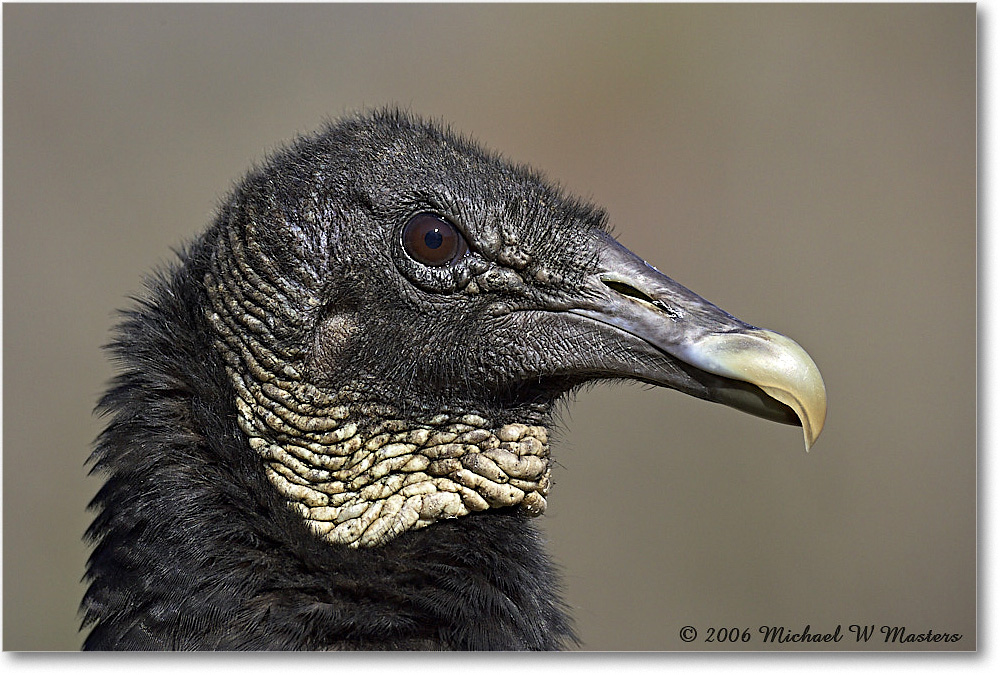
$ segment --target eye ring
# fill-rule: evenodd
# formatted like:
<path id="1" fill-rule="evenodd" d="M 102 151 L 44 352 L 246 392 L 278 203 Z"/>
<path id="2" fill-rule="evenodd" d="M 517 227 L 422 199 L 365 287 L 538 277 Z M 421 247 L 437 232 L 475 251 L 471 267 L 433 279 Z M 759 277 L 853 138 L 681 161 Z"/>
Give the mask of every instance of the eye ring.
<path id="1" fill-rule="evenodd" d="M 468 252 L 467 241 L 454 225 L 438 215 L 425 212 L 412 216 L 407 222 L 402 231 L 402 245 L 407 254 L 416 261 L 428 266 L 439 267 L 453 264 Z"/>

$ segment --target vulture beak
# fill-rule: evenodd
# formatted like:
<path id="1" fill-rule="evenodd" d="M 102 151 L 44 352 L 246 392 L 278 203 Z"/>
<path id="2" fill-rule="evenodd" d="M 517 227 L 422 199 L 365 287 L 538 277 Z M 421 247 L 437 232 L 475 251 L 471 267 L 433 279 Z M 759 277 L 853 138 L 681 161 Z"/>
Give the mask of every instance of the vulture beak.
<path id="1" fill-rule="evenodd" d="M 651 383 L 672 387 L 764 418 L 803 427 L 807 452 L 823 429 L 827 408 L 825 387 L 818 368 L 806 352 L 789 337 L 744 323 L 656 270 L 605 233 L 597 233 L 597 271 L 587 280 L 587 299 L 569 311 L 636 337 L 669 359 L 658 361 L 670 367 L 655 367 L 651 358 L 635 364 L 629 375 Z"/>

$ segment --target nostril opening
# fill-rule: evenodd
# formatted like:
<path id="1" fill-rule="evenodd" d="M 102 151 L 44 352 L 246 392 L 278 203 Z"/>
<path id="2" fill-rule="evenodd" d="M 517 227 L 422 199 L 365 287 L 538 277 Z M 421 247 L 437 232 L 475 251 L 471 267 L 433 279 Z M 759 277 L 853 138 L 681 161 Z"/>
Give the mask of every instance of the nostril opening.
<path id="1" fill-rule="evenodd" d="M 617 281 L 602 278 L 601 281 L 607 286 L 618 293 L 623 295 L 641 300 L 652 304 L 656 304 L 653 299 L 641 291 L 625 283 Z"/>
<path id="2" fill-rule="evenodd" d="M 679 319 L 683 314 L 681 311 L 659 299 L 655 299 L 638 289 L 626 283 L 602 277 L 601 281 L 608 287 L 619 294 L 648 303 L 675 320 Z"/>

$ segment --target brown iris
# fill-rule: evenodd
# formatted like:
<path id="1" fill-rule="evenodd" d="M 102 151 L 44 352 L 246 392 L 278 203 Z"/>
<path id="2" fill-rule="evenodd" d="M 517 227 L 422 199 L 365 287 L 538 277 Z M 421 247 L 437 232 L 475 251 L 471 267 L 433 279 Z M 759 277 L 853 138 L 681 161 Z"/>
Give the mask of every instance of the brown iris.
<path id="1" fill-rule="evenodd" d="M 412 216 L 403 229 L 402 238 L 404 248 L 408 255 L 418 262 L 431 266 L 442 266 L 450 264 L 461 258 L 468 250 L 465 239 L 453 224 L 431 213 L 422 213 Z"/>

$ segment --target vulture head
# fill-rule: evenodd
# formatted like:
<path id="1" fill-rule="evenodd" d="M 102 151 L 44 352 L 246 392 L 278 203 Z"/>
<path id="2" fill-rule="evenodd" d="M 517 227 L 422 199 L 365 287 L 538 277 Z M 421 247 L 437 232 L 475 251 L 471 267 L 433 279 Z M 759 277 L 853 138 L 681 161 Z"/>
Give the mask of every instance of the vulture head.
<path id="1" fill-rule="evenodd" d="M 741 321 L 670 279 L 613 240 L 602 209 L 563 193 L 527 167 L 514 165 L 448 130 L 394 110 L 343 119 L 277 153 L 235 187 L 209 229 L 148 283 L 148 293 L 126 315 L 110 348 L 121 370 L 99 407 L 109 420 L 90 461 L 107 479 L 95 499 L 83 624 L 93 627 L 85 646 L 96 649 L 553 649 L 574 640 L 555 574 L 530 520 L 544 512 L 551 483 L 548 433 L 553 407 L 568 391 L 594 380 L 629 379 L 662 386 L 803 429 L 807 449 L 821 431 L 827 409 L 823 382 L 811 358 L 791 339 Z"/>

